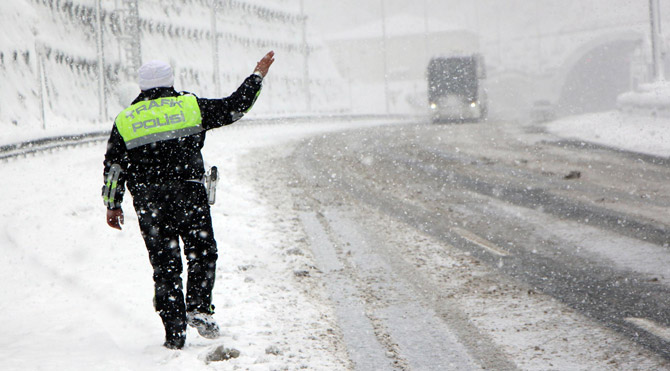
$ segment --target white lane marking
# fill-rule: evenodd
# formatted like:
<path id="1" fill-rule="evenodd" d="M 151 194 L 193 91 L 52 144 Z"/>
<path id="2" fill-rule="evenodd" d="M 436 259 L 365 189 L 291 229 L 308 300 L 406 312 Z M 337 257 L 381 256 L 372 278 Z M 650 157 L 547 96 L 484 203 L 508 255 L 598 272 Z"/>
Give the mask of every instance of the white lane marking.
<path id="1" fill-rule="evenodd" d="M 452 228 L 452 230 L 458 234 L 463 238 L 481 247 L 494 254 L 501 256 L 508 256 L 509 254 L 508 252 L 487 240 L 478 236 L 472 232 L 459 228 Z"/>
<path id="2" fill-rule="evenodd" d="M 661 338 L 666 341 L 670 341 L 670 328 L 661 325 L 653 321 L 643 318 L 628 317 L 624 320 L 648 332 Z"/>

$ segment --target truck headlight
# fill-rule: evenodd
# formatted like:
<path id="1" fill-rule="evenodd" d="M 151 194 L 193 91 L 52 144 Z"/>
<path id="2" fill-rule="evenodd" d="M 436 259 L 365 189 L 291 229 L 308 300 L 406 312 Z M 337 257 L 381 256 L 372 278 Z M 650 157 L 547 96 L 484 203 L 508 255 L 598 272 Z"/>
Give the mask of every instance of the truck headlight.
<path id="1" fill-rule="evenodd" d="M 475 102 L 471 102 L 470 106 L 471 108 L 475 108 L 477 105 L 477 103 Z"/>
<path id="2" fill-rule="evenodd" d="M 433 110 L 437 109 L 437 104 L 433 102 L 434 103 L 430 103 L 430 108 Z"/>

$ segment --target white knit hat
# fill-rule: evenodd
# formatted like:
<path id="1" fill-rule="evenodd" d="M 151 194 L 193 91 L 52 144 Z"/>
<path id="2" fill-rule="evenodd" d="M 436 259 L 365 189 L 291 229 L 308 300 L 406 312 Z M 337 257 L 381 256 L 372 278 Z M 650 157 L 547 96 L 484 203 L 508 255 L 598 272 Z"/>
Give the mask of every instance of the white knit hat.
<path id="1" fill-rule="evenodd" d="M 162 61 L 157 60 L 153 60 L 144 64 L 139 68 L 138 75 L 139 85 L 141 90 L 146 90 L 158 87 L 172 87 L 174 84 L 174 78 L 172 69 L 170 65 Z"/>

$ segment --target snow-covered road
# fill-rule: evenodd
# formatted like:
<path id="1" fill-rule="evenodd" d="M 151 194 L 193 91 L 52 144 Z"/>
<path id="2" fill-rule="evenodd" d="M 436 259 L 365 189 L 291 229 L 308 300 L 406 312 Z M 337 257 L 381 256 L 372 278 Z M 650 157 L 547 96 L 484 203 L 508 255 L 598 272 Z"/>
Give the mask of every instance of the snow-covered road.
<path id="1" fill-rule="evenodd" d="M 235 125 L 209 133 L 204 153 L 208 165 L 218 165 L 222 175 L 212 213 L 220 254 L 214 296 L 217 318 L 225 331 L 222 340 L 205 340 L 189 329 L 186 349 L 177 353 L 162 348 L 163 332 L 159 317 L 153 312 L 151 270 L 129 198 L 125 201 L 126 223 L 122 233 L 106 226 L 100 194 L 104 143 L 4 162 L 0 167 L 0 187 L 3 191 L 3 207 L 0 211 L 0 249 L 5 260 L 0 275 L 3 299 L 0 303 L 7 335 L 0 342 L 1 369 L 91 370 L 312 369 L 316 370 L 361 369 L 434 369 L 445 366 L 462 369 L 493 368 L 547 369 L 667 368 L 666 361 L 594 320 L 498 271 L 504 259 L 499 254 L 517 250 L 497 247 L 472 233 L 476 220 L 453 231 L 501 261 L 492 265 L 484 258 L 379 210 L 365 194 L 347 199 L 354 188 L 342 188 L 343 171 L 336 166 L 367 168 L 372 179 L 384 160 L 374 156 L 388 151 L 400 138 L 410 144 L 417 126 L 380 127 L 385 121 L 303 122 L 268 125 Z M 484 210 L 506 219 L 539 218 L 564 230 L 554 230 L 556 239 L 588 244 L 606 258 L 612 245 L 578 236 L 573 225 L 532 210 L 492 200 L 468 205 L 460 202 L 474 196 L 465 192 L 436 207 L 452 207 L 463 215 Z M 360 185 L 376 187 L 403 201 L 409 213 L 434 195 L 419 192 L 422 186 L 393 190 L 404 183 L 386 179 L 380 183 L 368 182 L 365 170 Z M 464 152 L 480 150 L 468 126 L 447 126 L 428 129 L 435 144 L 441 134 L 474 143 Z M 208 364 L 203 357 L 219 344 L 241 351 L 240 358 Z M 667 258 L 665 251 L 646 264 L 644 258 L 622 267 L 654 275 L 655 262 Z M 385 148 L 366 157 L 377 146 Z M 311 148 L 324 143 L 333 147 Z M 525 139 L 538 140 L 533 133 Z M 352 155 L 356 161 L 342 161 Z M 618 241 L 622 251 L 626 242 Z"/>
<path id="2" fill-rule="evenodd" d="M 458 345 L 415 347 L 429 335 L 417 324 L 414 332 L 405 330 L 392 314 L 403 313 L 403 325 L 410 326 L 415 312 L 434 313 L 447 327 L 431 326 L 430 314 L 425 321 L 442 339 L 454 334 L 467 351 L 453 367 L 460 369 L 483 367 L 489 369 L 656 369 L 666 367 L 666 362 L 639 345 L 645 344 L 662 355 L 665 343 L 657 339 L 668 325 L 665 278 L 670 254 L 659 240 L 663 230 L 649 243 L 643 233 L 657 223 L 668 223 L 662 211 L 669 203 L 665 190 L 666 166 L 641 163 L 630 153 L 556 146 L 553 137 L 536 128 L 501 121 L 482 124 L 386 127 L 314 138 L 299 146 L 276 173 L 290 174 L 298 209 L 315 214 L 322 228 L 307 228 L 315 244 L 328 246 L 340 264 L 328 263 L 324 269 L 333 302 L 343 301 L 336 289 L 343 286 L 360 301 L 378 340 L 399 363 L 415 370 L 427 365 L 450 365 L 449 354 L 458 354 Z M 564 179 L 574 169 L 581 170 L 582 179 Z M 612 216 L 617 216 L 620 223 L 608 224 Z M 659 324 L 662 331 L 648 331 Z M 437 351 L 443 358 L 431 357 Z"/>

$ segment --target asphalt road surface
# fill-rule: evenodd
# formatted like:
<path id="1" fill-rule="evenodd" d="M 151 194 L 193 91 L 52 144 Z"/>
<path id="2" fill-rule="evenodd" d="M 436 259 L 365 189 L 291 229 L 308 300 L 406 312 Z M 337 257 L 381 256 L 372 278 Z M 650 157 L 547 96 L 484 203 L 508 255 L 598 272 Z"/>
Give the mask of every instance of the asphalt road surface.
<path id="1" fill-rule="evenodd" d="M 402 124 L 333 132 L 303 140 L 272 163 L 272 171 L 291 194 L 300 220 L 309 238 L 316 265 L 335 308 L 354 369 L 560 369 L 566 367 L 665 368 L 670 357 L 670 272 L 668 265 L 670 170 L 667 160 L 552 137 L 540 128 L 513 123 L 491 122 L 474 124 Z"/>

